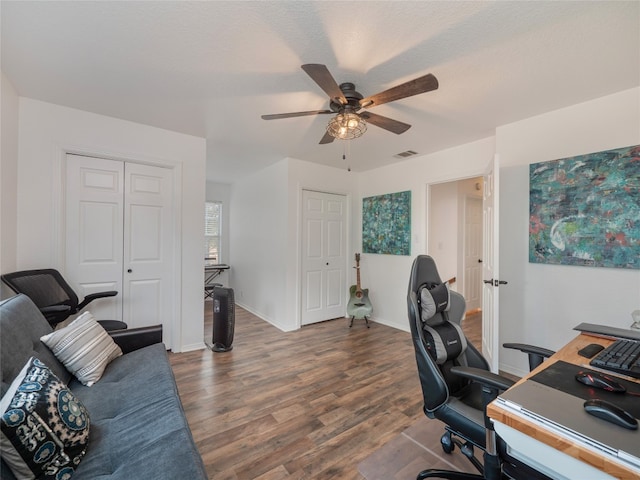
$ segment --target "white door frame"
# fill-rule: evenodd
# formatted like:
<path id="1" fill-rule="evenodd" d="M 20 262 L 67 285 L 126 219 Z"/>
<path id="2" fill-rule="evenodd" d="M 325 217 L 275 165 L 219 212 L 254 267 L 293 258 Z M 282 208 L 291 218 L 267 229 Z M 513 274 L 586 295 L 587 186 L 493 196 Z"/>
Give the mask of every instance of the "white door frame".
<path id="1" fill-rule="evenodd" d="M 305 192 L 310 192 L 322 195 L 329 195 L 342 198 L 344 207 L 343 222 L 344 231 L 340 237 L 344 239 L 343 264 L 338 266 L 344 284 L 339 292 L 340 298 L 337 306 L 332 308 L 337 311 L 342 306 L 341 313 L 342 317 L 346 314 L 347 302 L 348 271 L 346 266 L 349 255 L 349 240 L 348 236 L 349 222 L 349 204 L 347 196 L 341 193 L 332 193 L 310 188 L 304 188 L 300 191 L 299 232 L 299 259 L 300 263 L 299 267 L 300 289 L 299 301 L 300 305 L 299 312 L 300 325 L 305 325 L 323 320 L 311 320 L 304 322 L 304 308 L 305 302 L 303 297 L 306 292 L 304 288 L 305 283 L 304 278 L 305 273 L 304 269 L 305 265 L 304 256 L 305 247 L 304 242 L 305 235 L 304 231 L 305 225 L 305 209 L 304 202 Z M 328 320 L 335 317 L 323 319 Z M 324 311 L 328 308 L 325 305 Z"/>
<path id="2" fill-rule="evenodd" d="M 303 207 L 303 191 L 312 191 L 334 195 L 339 195 L 345 197 L 346 201 L 346 212 L 345 217 L 346 235 L 345 246 L 346 244 L 345 261 L 346 285 L 350 285 L 349 269 L 351 252 L 351 196 L 348 192 L 334 191 L 330 191 L 315 187 L 298 185 L 297 206 L 297 224 L 296 233 L 297 237 L 296 242 L 297 249 L 296 256 L 296 289 L 297 293 L 295 299 L 296 304 L 295 306 L 296 324 L 297 328 L 302 328 L 302 312 L 303 304 L 302 299 L 303 289 L 302 274 L 303 264 L 302 260 L 303 250 L 303 234 L 302 229 L 304 228 L 303 219 L 304 214 Z M 344 291 L 345 317 L 346 315 L 347 290 L 345 287 Z"/>
<path id="3" fill-rule="evenodd" d="M 104 150 L 98 147 L 84 147 L 68 145 L 56 145 L 52 154 L 53 172 L 52 184 L 54 185 L 52 197 L 52 210 L 54 219 L 52 236 L 53 240 L 52 251 L 52 257 L 55 261 L 57 269 L 64 275 L 64 265 L 66 265 L 65 239 L 66 231 L 65 196 L 66 158 L 67 154 L 94 157 L 131 163 L 144 164 L 173 169 L 173 223 L 172 227 L 173 237 L 173 264 L 172 268 L 174 275 L 173 304 L 171 337 L 171 345 L 167 345 L 168 350 L 182 345 L 182 319 L 181 315 L 182 307 L 181 301 L 182 281 L 181 259 L 182 243 L 180 226 L 182 222 L 182 164 L 167 159 L 151 158 L 141 158 L 135 153 L 128 155 Z"/>
<path id="4" fill-rule="evenodd" d="M 431 187 L 438 184 L 461 181 L 467 180 L 471 178 L 481 177 L 486 180 L 487 174 L 487 167 L 484 167 L 480 170 L 478 170 L 463 176 L 455 176 L 453 175 L 435 179 L 433 181 L 426 183 L 425 218 L 425 246 L 427 253 L 429 250 L 429 240 L 430 218 L 429 213 L 430 209 Z M 492 360 L 497 366 L 498 358 L 498 352 L 495 352 L 495 356 Z M 495 330 L 497 336 L 498 334 L 497 329 L 499 325 L 495 325 Z M 492 165 L 495 158 L 492 158 L 490 165 Z M 484 324 L 483 326 L 483 338 L 484 336 Z M 483 306 L 483 312 L 484 310 L 484 304 Z M 484 338 L 482 340 L 484 343 Z"/>
<path id="5" fill-rule="evenodd" d="M 499 183 L 500 174 L 498 154 L 495 154 L 493 159 L 488 165 L 484 176 L 483 203 L 483 297 L 482 352 L 493 373 L 499 373 L 499 286 L 502 282 L 499 278 Z"/>

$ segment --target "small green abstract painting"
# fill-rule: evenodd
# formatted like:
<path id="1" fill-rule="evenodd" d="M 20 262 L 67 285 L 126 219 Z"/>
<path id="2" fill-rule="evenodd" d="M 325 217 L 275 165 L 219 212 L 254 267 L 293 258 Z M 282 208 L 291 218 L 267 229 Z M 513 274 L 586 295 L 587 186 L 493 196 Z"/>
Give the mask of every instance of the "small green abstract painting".
<path id="1" fill-rule="evenodd" d="M 529 262 L 537 263 L 640 269 L 640 145 L 533 164 L 530 165 L 530 177 Z"/>
<path id="2" fill-rule="evenodd" d="M 364 198 L 362 213 L 363 217 L 362 230 L 363 253 L 399 255 L 410 255 L 411 247 L 411 191 L 400 192 Z"/>

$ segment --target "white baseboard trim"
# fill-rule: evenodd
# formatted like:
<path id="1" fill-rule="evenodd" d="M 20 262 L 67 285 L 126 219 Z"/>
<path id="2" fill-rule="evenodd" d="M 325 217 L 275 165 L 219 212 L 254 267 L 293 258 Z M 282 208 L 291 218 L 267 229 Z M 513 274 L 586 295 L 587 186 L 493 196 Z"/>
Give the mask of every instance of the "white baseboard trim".
<path id="1" fill-rule="evenodd" d="M 203 342 L 195 343 L 196 344 L 183 345 L 181 349 L 174 353 L 183 353 L 191 351 L 200 350 L 202 350 L 206 348 L 204 341 Z"/>
<path id="2" fill-rule="evenodd" d="M 236 305 L 242 308 L 252 314 L 256 316 L 284 332 L 294 331 L 296 329 L 286 328 L 279 324 L 273 321 L 269 318 L 261 313 L 236 300 Z"/>

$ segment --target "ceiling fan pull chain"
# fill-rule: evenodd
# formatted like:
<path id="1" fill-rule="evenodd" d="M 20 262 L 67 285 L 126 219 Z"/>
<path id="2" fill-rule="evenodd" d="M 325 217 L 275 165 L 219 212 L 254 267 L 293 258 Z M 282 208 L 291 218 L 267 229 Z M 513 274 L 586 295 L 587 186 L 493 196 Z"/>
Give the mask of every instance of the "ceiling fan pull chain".
<path id="1" fill-rule="evenodd" d="M 344 141 L 346 144 L 344 148 L 345 148 L 347 152 L 349 157 L 350 157 L 351 153 L 350 148 L 351 146 L 350 139 Z M 350 166 L 351 165 L 347 164 L 347 171 L 350 172 L 351 170 Z M 345 158 L 346 160 L 346 157 Z"/>

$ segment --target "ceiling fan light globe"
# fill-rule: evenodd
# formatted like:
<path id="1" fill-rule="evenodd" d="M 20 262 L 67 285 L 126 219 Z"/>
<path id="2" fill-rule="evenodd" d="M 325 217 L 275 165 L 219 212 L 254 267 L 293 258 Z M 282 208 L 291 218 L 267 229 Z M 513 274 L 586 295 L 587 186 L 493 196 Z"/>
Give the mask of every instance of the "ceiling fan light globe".
<path id="1" fill-rule="evenodd" d="M 327 128 L 327 132 L 332 136 L 339 139 L 346 140 L 357 138 L 361 136 L 366 131 L 367 127 L 366 122 L 358 115 L 354 113 L 339 113 L 329 121 Z"/>

